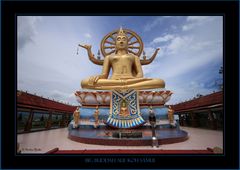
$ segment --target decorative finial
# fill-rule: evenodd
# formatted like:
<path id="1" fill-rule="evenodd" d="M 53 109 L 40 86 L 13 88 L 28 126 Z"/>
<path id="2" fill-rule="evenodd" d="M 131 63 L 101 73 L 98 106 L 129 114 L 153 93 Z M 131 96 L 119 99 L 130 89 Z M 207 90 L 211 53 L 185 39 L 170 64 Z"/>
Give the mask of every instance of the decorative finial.
<path id="1" fill-rule="evenodd" d="M 79 47 L 77 47 L 77 54 L 78 56 L 79 48 Z"/>
<path id="2" fill-rule="evenodd" d="M 118 33 L 118 37 L 119 35 L 123 36 L 127 36 L 126 35 L 123 29 L 122 30 L 122 26 L 121 26 Z"/>
<path id="3" fill-rule="evenodd" d="M 100 54 L 100 50 L 98 50 L 97 57 L 98 60 L 102 59 L 101 58 Z"/>
<path id="4" fill-rule="evenodd" d="M 146 54 L 144 50 L 143 53 L 143 60 L 146 60 L 147 56 L 146 58 Z"/>

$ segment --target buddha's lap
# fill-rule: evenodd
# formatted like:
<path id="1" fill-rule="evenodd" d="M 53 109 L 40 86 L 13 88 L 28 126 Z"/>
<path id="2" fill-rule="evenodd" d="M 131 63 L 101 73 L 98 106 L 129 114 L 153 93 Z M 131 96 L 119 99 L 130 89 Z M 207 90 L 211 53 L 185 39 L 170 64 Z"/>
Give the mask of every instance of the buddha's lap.
<path id="1" fill-rule="evenodd" d="M 113 79 L 100 79 L 96 82 L 94 83 L 90 81 L 89 80 L 91 79 L 86 79 L 82 80 L 82 83 L 81 83 L 83 87 L 96 86 L 103 86 L 101 87 L 108 86 L 119 86 L 128 85 L 132 85 L 136 84 L 141 83 L 142 85 L 146 83 L 146 84 L 151 85 L 151 84 L 154 85 L 160 84 L 162 85 L 166 83 L 163 80 L 159 79 L 142 78 L 134 78 L 132 79 L 115 80 Z"/>

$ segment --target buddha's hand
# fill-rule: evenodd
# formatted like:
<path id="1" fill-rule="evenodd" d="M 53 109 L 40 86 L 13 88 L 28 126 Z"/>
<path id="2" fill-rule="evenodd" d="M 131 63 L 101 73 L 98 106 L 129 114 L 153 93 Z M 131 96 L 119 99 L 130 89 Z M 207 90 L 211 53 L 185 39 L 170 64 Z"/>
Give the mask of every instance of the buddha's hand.
<path id="1" fill-rule="evenodd" d="M 89 80 L 89 85 L 93 85 L 97 83 L 98 80 L 102 78 L 102 75 L 98 75 L 96 76 L 91 76 Z"/>
<path id="2" fill-rule="evenodd" d="M 84 48 L 89 51 L 90 49 L 91 51 L 92 46 L 90 45 L 83 45 L 79 44 L 80 47 Z"/>

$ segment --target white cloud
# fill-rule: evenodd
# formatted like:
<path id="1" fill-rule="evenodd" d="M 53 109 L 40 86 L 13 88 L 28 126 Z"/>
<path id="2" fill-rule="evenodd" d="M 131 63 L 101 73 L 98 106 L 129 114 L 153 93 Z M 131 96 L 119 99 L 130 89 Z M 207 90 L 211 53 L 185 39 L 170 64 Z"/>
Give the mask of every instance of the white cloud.
<path id="1" fill-rule="evenodd" d="M 163 18 L 164 17 L 158 17 L 151 22 L 147 23 L 144 27 L 144 32 L 150 31 L 152 29 L 160 23 L 162 22 Z"/>
<path id="2" fill-rule="evenodd" d="M 209 20 L 212 18 L 209 16 L 188 16 L 186 20 L 189 21 L 204 21 Z"/>
<path id="3" fill-rule="evenodd" d="M 178 27 L 175 25 L 171 25 L 171 27 L 169 27 L 173 30 L 176 30 Z"/>
<path id="4" fill-rule="evenodd" d="M 27 44 L 30 42 L 33 42 L 34 36 L 36 36 L 37 32 L 37 25 L 40 20 L 41 22 L 41 17 L 33 16 L 18 16 L 17 19 L 17 29 L 18 43 L 18 47 L 21 49 Z"/>
<path id="5" fill-rule="evenodd" d="M 196 25 L 194 24 L 185 24 L 187 25 L 183 25 L 182 29 L 183 31 L 187 31 L 191 29 Z"/>
<path id="6" fill-rule="evenodd" d="M 169 53 L 173 54 L 177 54 L 178 52 L 182 51 L 182 52 L 186 50 L 184 49 L 188 49 L 190 44 L 192 44 L 192 37 L 188 36 L 178 36 L 174 38 L 168 46 L 167 48 L 168 48 Z"/>
<path id="7" fill-rule="evenodd" d="M 149 22 L 147 22 L 144 26 L 144 27 L 143 31 L 145 32 L 150 31 L 161 24 L 164 24 L 165 21 L 171 19 L 179 19 L 183 17 L 184 16 L 159 16 L 157 17 L 153 20 Z"/>
<path id="8" fill-rule="evenodd" d="M 182 82 L 180 83 L 178 79 L 174 78 L 169 78 L 171 79 L 166 79 L 166 81 L 167 89 L 172 91 L 173 93 L 171 98 L 168 102 L 167 104 L 175 104 L 190 100 L 194 98 L 198 94 L 206 95 L 211 93 L 215 90 L 214 89 L 210 89 L 205 87 L 203 81 L 200 80 L 202 79 L 194 78 L 193 80 L 189 81 Z"/>
<path id="9" fill-rule="evenodd" d="M 191 81 L 189 87 L 190 89 L 203 88 L 204 87 L 204 83 L 199 83 L 195 81 Z"/>
<path id="10" fill-rule="evenodd" d="M 169 58 L 169 60 L 165 61 L 161 61 L 161 59 L 158 61 L 160 62 L 162 66 L 159 66 L 159 62 L 158 64 L 157 62 L 155 67 L 156 69 L 160 67 L 164 70 L 163 74 L 165 78 L 176 77 L 181 75 L 182 74 L 190 72 L 195 69 L 203 66 L 210 62 L 214 61 L 215 60 L 220 60 L 221 62 L 222 53 L 221 44 L 216 44 L 216 42 L 215 41 L 207 42 L 197 42 L 192 39 L 188 40 L 190 38 L 184 37 L 177 37 L 176 39 L 172 41 L 172 43 L 168 46 L 164 56 L 165 58 Z"/>
<path id="11" fill-rule="evenodd" d="M 171 18 L 175 16 L 173 16 L 163 16 L 163 18 Z"/>
<path id="12" fill-rule="evenodd" d="M 50 98 L 54 98 L 53 99 L 58 101 L 65 102 L 65 104 L 67 100 L 67 105 L 68 104 L 73 104 L 77 105 L 76 98 L 74 94 L 75 93 L 69 93 L 58 90 L 54 89 L 56 90 L 51 91 L 50 94 Z"/>
<path id="13" fill-rule="evenodd" d="M 172 105 L 179 103 L 193 99 L 198 94 L 206 95 L 213 92 L 214 91 L 205 88 L 201 88 L 197 87 L 199 88 L 190 89 L 186 87 L 179 87 L 173 86 L 175 87 L 169 87 L 173 93 L 171 99 L 166 103 L 169 104 L 174 104 Z"/>
<path id="14" fill-rule="evenodd" d="M 166 42 L 172 40 L 175 36 L 171 34 L 169 34 L 159 37 L 155 38 L 152 42 L 153 43 L 157 43 Z"/>
<path id="15" fill-rule="evenodd" d="M 91 34 L 87 33 L 86 33 L 83 35 L 87 38 L 91 38 L 92 37 Z"/>
<path id="16" fill-rule="evenodd" d="M 195 69 L 203 66 L 215 60 L 221 60 L 222 56 L 223 56 L 222 51 L 222 40 L 216 40 L 210 37 L 205 36 L 205 40 L 198 37 L 202 34 L 193 34 L 183 35 L 179 34 L 171 37 L 172 38 L 163 38 L 164 40 L 168 39 L 169 41 L 164 46 L 160 46 L 160 50 L 158 55 L 153 63 L 148 66 L 143 66 L 144 73 L 152 77 L 156 77 L 167 79 L 176 77 L 186 73 L 190 72 Z M 154 49 L 151 45 L 147 49 L 152 55 Z M 168 37 L 170 36 L 165 36 Z"/>
<path id="17" fill-rule="evenodd" d="M 73 97 L 68 97 L 67 94 L 70 94 L 80 89 L 80 84 L 81 80 L 97 73 L 100 72 L 100 67 L 95 65 L 88 60 L 86 49 L 79 49 L 79 55 L 76 55 L 77 49 L 77 45 L 79 42 L 79 38 L 82 42 L 86 42 L 87 38 L 83 38 L 82 30 L 78 28 L 79 34 L 76 34 L 69 25 L 64 22 L 70 20 L 62 20 L 59 22 L 58 18 L 49 19 L 49 17 L 43 17 L 42 22 L 38 31 L 39 33 L 30 34 L 31 39 L 32 40 L 25 44 L 23 49 L 18 48 L 18 85 L 18 89 L 25 90 L 34 93 L 36 92 L 46 97 L 53 97 L 52 95 L 57 95 L 55 89 L 66 94 L 59 94 L 57 99 L 76 104 L 76 99 Z M 25 27 L 25 18 L 20 24 Z M 93 53 L 95 50 L 96 45 L 93 43 Z M 21 30 L 19 36 L 21 37 L 24 32 Z M 54 22 L 54 26 L 51 25 L 53 20 L 58 22 Z M 61 28 L 56 30 L 56 27 Z"/>
<path id="18" fill-rule="evenodd" d="M 188 100 L 192 99 L 194 97 L 199 93 L 205 95 L 214 91 L 214 87 L 210 88 L 203 83 L 207 80 L 212 81 L 213 73 L 207 77 L 203 77 L 206 76 L 205 70 L 199 71 L 190 79 L 187 78 L 194 70 L 202 68 L 210 63 L 221 62 L 223 55 L 223 46 L 222 37 L 223 33 L 222 26 L 222 17 L 187 17 L 187 22 L 183 24 L 171 26 L 172 29 L 176 29 L 176 27 L 187 27 L 183 30 L 181 29 L 174 33 L 166 32 L 163 36 L 154 38 L 151 43 L 147 46 L 149 52 L 154 51 L 154 46 L 159 45 L 160 49 L 159 53 L 155 60 L 149 65 L 143 67 L 143 69 L 145 76 L 155 78 L 160 78 L 166 81 L 166 89 L 173 91 L 172 99 L 166 104 L 174 104 Z M 159 42 L 164 42 L 163 47 Z M 191 30 L 193 31 L 186 31 L 185 30 Z"/>
<path id="19" fill-rule="evenodd" d="M 214 18 L 210 16 L 188 16 L 186 20 L 187 22 L 186 24 L 182 26 L 182 30 L 185 31 L 191 30 L 192 29 L 196 27 L 198 27 L 202 25 L 207 23 L 208 22 L 213 20 Z"/>
<path id="20" fill-rule="evenodd" d="M 150 47 L 145 47 L 144 50 L 146 54 L 147 58 L 148 58 L 154 53 L 155 49 L 156 48 Z"/>
<path id="21" fill-rule="evenodd" d="M 155 59 L 152 63 L 148 65 L 144 65 L 143 68 L 144 75 L 150 75 L 154 72 L 152 72 L 154 67 L 155 67 L 160 59 L 161 58 L 165 57 L 167 55 L 165 55 L 167 48 L 167 46 L 161 46 Z M 146 54 L 147 59 L 151 57 L 153 56 L 151 55 L 153 55 L 155 51 L 158 47 L 155 48 L 151 46 L 147 46 L 149 47 L 145 47 L 144 50 Z"/>

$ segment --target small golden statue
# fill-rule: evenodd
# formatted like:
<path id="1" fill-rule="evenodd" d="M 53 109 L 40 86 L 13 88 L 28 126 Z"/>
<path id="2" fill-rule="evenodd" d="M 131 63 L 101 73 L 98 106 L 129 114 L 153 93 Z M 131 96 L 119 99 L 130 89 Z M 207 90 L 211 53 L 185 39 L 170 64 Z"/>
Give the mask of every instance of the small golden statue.
<path id="1" fill-rule="evenodd" d="M 121 104 L 121 106 L 119 116 L 123 117 L 127 117 L 131 115 L 130 114 L 128 110 L 127 105 L 125 100 L 123 100 Z"/>
<path id="2" fill-rule="evenodd" d="M 165 82 L 160 79 L 143 78 L 142 64 L 143 66 L 152 62 L 156 56 L 159 50 L 158 48 L 150 59 L 140 60 L 140 56 L 142 52 L 143 48 L 143 44 L 141 38 L 134 32 L 130 30 L 120 28 L 120 31 L 114 31 L 110 33 L 104 37 L 101 43 L 101 51 L 104 56 L 104 60 L 96 59 L 92 53 L 91 49 L 91 45 L 79 45 L 87 50 L 89 58 L 92 62 L 99 65 L 103 65 L 102 74 L 95 76 L 82 80 L 81 85 L 83 89 L 108 90 L 125 90 L 132 89 L 137 90 L 163 88 L 165 87 Z M 108 80 L 110 69 L 112 69 L 112 76 Z M 134 44 L 139 44 L 139 46 L 134 46 Z"/>
<path id="3" fill-rule="evenodd" d="M 77 128 L 79 124 L 80 114 L 79 107 L 76 107 L 78 108 L 74 111 L 73 115 L 74 119 L 74 123 L 73 127 L 76 128 Z"/>
<path id="4" fill-rule="evenodd" d="M 94 127 L 97 127 L 99 124 L 99 113 L 98 106 L 96 106 L 96 109 L 94 113 L 95 122 Z"/>
<path id="5" fill-rule="evenodd" d="M 174 111 L 171 107 L 170 105 L 168 108 L 168 119 L 170 123 L 173 123 L 174 119 Z"/>

